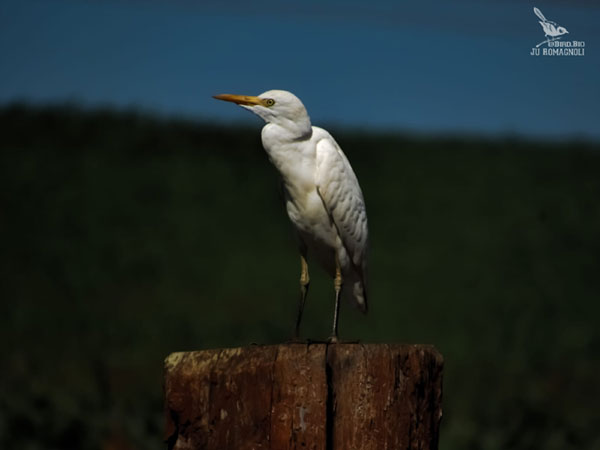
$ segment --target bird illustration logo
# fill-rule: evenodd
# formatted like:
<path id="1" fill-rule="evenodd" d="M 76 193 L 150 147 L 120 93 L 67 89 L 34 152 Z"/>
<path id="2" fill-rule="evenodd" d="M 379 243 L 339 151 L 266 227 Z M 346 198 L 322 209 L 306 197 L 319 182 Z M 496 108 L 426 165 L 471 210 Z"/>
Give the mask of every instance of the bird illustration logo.
<path id="1" fill-rule="evenodd" d="M 555 22 L 547 20 L 541 11 L 536 7 L 534 7 L 533 10 L 536 15 L 540 20 L 539 22 L 542 27 L 545 34 L 546 39 L 535 46 L 537 48 L 544 44 L 544 43 L 548 44 L 549 42 L 561 39 L 561 36 L 568 33 L 567 29 L 559 25 Z"/>

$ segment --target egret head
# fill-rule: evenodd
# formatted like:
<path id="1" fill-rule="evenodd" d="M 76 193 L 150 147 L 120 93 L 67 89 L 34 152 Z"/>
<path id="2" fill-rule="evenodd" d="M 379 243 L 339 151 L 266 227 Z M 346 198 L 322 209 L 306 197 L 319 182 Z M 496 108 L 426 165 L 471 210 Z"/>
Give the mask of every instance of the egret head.
<path id="1" fill-rule="evenodd" d="M 290 92 L 282 90 L 269 90 L 257 96 L 252 96 L 225 94 L 215 95 L 214 98 L 235 103 L 256 114 L 268 123 L 273 123 L 281 126 L 287 129 L 300 129 L 305 132 L 311 128 L 310 119 L 302 102 L 295 95 Z"/>

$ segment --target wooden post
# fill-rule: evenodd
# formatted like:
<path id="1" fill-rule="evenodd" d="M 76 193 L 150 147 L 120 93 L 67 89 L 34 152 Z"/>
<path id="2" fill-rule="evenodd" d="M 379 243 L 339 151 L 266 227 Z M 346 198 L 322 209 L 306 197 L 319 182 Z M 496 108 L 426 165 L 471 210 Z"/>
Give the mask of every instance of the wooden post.
<path id="1" fill-rule="evenodd" d="M 258 346 L 171 354 L 165 361 L 166 437 L 169 449 L 184 450 L 251 450 L 268 449 L 277 450 L 300 449 L 331 450 L 437 449 L 439 428 L 441 417 L 442 357 L 432 346 L 375 344 L 286 344 L 275 346 Z"/>

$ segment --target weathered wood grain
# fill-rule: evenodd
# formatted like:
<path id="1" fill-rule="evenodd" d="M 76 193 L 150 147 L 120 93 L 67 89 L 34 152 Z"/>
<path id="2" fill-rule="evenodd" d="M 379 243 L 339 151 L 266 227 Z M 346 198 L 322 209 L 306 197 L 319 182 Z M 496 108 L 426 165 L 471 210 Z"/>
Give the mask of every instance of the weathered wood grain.
<path id="1" fill-rule="evenodd" d="M 257 346 L 171 354 L 165 361 L 166 437 L 169 449 L 220 449 L 273 449 L 356 450 L 379 449 L 436 449 L 441 416 L 442 358 L 432 346 L 373 344 L 287 344 L 276 346 Z"/>

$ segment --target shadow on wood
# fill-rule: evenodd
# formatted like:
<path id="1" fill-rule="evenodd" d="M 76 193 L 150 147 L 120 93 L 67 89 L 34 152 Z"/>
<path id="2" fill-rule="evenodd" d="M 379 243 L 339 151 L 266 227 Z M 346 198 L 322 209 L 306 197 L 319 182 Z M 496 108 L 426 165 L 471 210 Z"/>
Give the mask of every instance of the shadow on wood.
<path id="1" fill-rule="evenodd" d="M 332 450 L 437 449 L 441 409 L 442 375 L 443 360 L 440 354 L 431 346 L 375 344 L 288 344 L 275 346 L 252 346 L 243 348 L 211 350 L 171 354 L 165 361 L 166 437 L 169 449 L 245 450 L 271 449 L 275 450 L 302 449 Z"/>

